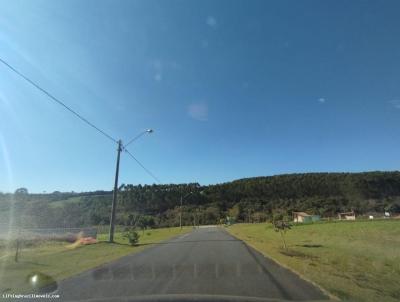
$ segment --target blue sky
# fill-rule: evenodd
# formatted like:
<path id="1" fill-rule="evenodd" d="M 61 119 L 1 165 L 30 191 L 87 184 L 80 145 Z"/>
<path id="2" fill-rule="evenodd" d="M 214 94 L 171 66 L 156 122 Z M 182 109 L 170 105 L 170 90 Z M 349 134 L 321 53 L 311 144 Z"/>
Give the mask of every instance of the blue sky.
<path id="1" fill-rule="evenodd" d="M 154 134 L 143 137 L 130 146 L 131 152 L 164 183 L 198 182 L 202 184 L 219 183 L 239 178 L 297 172 L 395 170 L 400 169 L 400 22 L 398 1 L 110 1 L 2 1 L 0 15 L 0 56 L 112 136 L 127 141 L 145 128 L 154 128 Z M 0 64 L 0 191 L 11 191 L 23 186 L 33 192 L 112 189 L 115 165 L 116 146 Z M 125 183 L 154 183 L 153 179 L 126 154 L 122 154 L 120 182 Z"/>

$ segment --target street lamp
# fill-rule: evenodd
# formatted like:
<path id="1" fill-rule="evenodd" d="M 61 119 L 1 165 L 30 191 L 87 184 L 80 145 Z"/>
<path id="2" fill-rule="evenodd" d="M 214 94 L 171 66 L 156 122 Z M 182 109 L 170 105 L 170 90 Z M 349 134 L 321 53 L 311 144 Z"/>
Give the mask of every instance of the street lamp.
<path id="1" fill-rule="evenodd" d="M 116 169 L 113 196 L 111 212 L 110 224 L 109 233 L 109 241 L 110 243 L 114 241 L 115 220 L 115 216 L 117 203 L 118 181 L 119 173 L 120 153 L 124 149 L 130 144 L 139 138 L 143 135 L 147 133 L 149 134 L 153 132 L 152 128 L 147 130 L 143 131 L 136 136 L 132 139 L 126 144 L 124 145 L 122 144 L 122 140 L 118 140 L 117 157 Z"/>
<path id="2" fill-rule="evenodd" d="M 200 214 L 200 210 L 198 207 L 195 212 L 193 217 L 194 219 L 193 223 L 194 225 L 194 229 L 196 226 L 196 219 L 197 221 L 197 225 L 199 228 L 200 217 L 199 219 Z M 200 190 L 200 195 L 204 195 L 203 196 L 205 195 L 205 191 L 203 189 L 201 192 Z"/>
<path id="3" fill-rule="evenodd" d="M 124 149 L 125 148 L 130 144 L 139 138 L 143 135 L 145 134 L 149 134 L 154 132 L 153 129 L 147 129 L 140 133 L 132 139 L 127 143 L 124 145 Z"/>
<path id="4" fill-rule="evenodd" d="M 182 211 L 183 201 L 190 195 L 194 193 L 192 190 L 191 192 L 190 192 L 184 196 L 181 195 L 180 202 L 180 227 L 182 230 Z M 202 191 L 198 192 L 202 195 L 204 195 L 204 191 Z M 194 217 L 194 224 L 196 219 Z"/>
<path id="5" fill-rule="evenodd" d="M 189 195 L 193 194 L 193 192 L 189 192 L 188 194 L 183 197 L 181 194 L 180 203 L 180 227 L 182 230 L 182 210 L 183 200 L 189 196 Z"/>

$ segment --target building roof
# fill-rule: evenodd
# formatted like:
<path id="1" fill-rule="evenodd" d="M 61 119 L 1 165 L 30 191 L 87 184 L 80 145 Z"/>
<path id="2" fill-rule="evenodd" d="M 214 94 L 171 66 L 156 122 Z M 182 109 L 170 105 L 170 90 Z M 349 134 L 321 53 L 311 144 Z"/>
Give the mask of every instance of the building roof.
<path id="1" fill-rule="evenodd" d="M 304 212 L 293 212 L 293 215 L 302 216 L 312 216 Z"/>
<path id="2" fill-rule="evenodd" d="M 354 211 L 349 211 L 351 212 L 344 212 L 338 214 L 340 215 L 354 215 L 355 214 Z"/>

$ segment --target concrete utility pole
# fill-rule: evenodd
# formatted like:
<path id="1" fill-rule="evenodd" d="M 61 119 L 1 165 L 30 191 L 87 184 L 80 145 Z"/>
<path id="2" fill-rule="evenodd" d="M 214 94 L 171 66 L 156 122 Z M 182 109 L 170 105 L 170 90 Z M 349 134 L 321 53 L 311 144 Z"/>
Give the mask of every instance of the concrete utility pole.
<path id="1" fill-rule="evenodd" d="M 180 201 L 180 229 L 182 229 L 182 210 L 183 198 L 181 194 Z"/>
<path id="2" fill-rule="evenodd" d="M 110 243 L 114 242 L 114 238 L 115 220 L 115 216 L 117 203 L 118 183 L 119 172 L 120 154 L 122 150 L 122 141 L 120 140 L 118 141 L 117 158 L 116 169 L 113 196 L 111 212 L 110 224 L 109 237 L 109 241 Z"/>
<path id="3" fill-rule="evenodd" d="M 183 200 L 186 199 L 189 195 L 193 194 L 193 192 L 189 192 L 188 194 L 183 197 L 181 194 L 180 201 L 180 227 L 182 230 L 182 212 Z"/>
<path id="4" fill-rule="evenodd" d="M 130 144 L 137 139 L 143 135 L 147 133 L 151 133 L 154 131 L 152 129 L 148 129 L 142 132 L 131 140 L 124 146 L 122 146 L 122 140 L 117 140 L 95 125 L 74 110 L 68 106 L 62 101 L 50 93 L 21 72 L 19 71 L 7 62 L 0 58 L 0 63 L 4 65 L 20 77 L 26 81 L 40 91 L 45 94 L 53 101 L 57 103 L 76 117 L 85 123 L 90 127 L 93 128 L 110 140 L 118 144 L 118 150 L 116 170 L 114 190 L 113 194 L 112 209 L 110 221 L 109 241 L 113 242 L 114 233 L 115 217 L 117 199 L 118 181 L 120 154 L 120 153 L 124 147 L 126 152 L 149 174 L 158 182 L 159 182 L 157 178 L 142 165 L 126 148 Z"/>
<path id="5" fill-rule="evenodd" d="M 21 229 L 19 225 L 17 234 L 16 249 L 15 258 L 15 262 L 18 262 L 20 250 L 20 245 Z"/>
<path id="6" fill-rule="evenodd" d="M 153 133 L 153 129 L 148 129 L 143 131 L 124 145 L 123 145 L 121 140 L 118 140 L 117 159 L 116 167 L 115 180 L 114 187 L 112 204 L 110 222 L 109 237 L 109 241 L 110 243 L 114 242 L 115 219 L 117 203 L 118 185 L 119 170 L 120 156 L 121 151 L 123 150 L 127 151 L 126 147 L 141 137 L 142 135 L 147 134 Z M 130 154 L 129 151 L 128 154 Z"/>

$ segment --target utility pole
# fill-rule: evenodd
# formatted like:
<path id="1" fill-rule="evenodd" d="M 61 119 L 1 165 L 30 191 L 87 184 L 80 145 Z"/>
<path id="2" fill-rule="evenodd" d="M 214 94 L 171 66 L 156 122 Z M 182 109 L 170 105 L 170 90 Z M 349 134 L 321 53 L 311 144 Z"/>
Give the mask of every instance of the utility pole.
<path id="1" fill-rule="evenodd" d="M 117 202 L 118 182 L 119 171 L 120 155 L 120 154 L 122 150 L 122 141 L 118 139 L 117 159 L 116 167 L 115 180 L 114 187 L 112 204 L 111 213 L 110 224 L 109 237 L 109 241 L 110 243 L 114 242 L 114 235 L 115 221 L 115 217 Z"/>
<path id="2" fill-rule="evenodd" d="M 136 158 L 134 158 L 132 154 L 130 154 L 126 148 L 127 146 L 138 139 L 143 135 L 147 133 L 149 134 L 154 132 L 153 131 L 152 129 L 147 129 L 140 133 L 139 134 L 124 145 L 123 145 L 121 140 L 117 141 L 118 145 L 117 154 L 117 161 L 116 165 L 115 182 L 114 187 L 112 204 L 111 213 L 110 223 L 109 236 L 109 243 L 114 242 L 115 217 L 116 211 L 117 202 L 118 186 L 119 167 L 120 159 L 120 154 L 123 149 L 130 155 L 135 159 L 135 161 L 139 163 L 147 172 L 151 174 L 151 173 L 146 170 L 142 165 L 138 162 Z"/>
<path id="3" fill-rule="evenodd" d="M 21 232 L 21 228 L 19 224 L 18 228 L 17 237 L 16 245 L 15 262 L 18 262 L 20 250 L 20 242 Z"/>
<path id="4" fill-rule="evenodd" d="M 112 209 L 110 221 L 109 241 L 113 243 L 114 232 L 115 216 L 117 200 L 118 180 L 119 170 L 120 152 L 124 149 L 142 168 L 158 182 L 160 181 L 138 161 L 126 148 L 130 144 L 146 133 L 151 133 L 154 131 L 152 129 L 148 129 L 142 132 L 131 140 L 123 147 L 121 140 L 117 140 L 101 129 L 89 121 L 66 104 L 33 81 L 27 76 L 21 72 L 5 61 L 0 57 L 0 63 L 4 65 L 9 69 L 27 82 L 38 90 L 45 94 L 49 98 L 60 105 L 90 127 L 94 129 L 113 142 L 118 144 L 118 150 L 115 180 L 112 205 Z"/>
<path id="5" fill-rule="evenodd" d="M 181 192 L 180 201 L 180 227 L 182 230 L 182 212 L 183 200 L 185 199 L 192 194 L 194 193 L 192 191 L 187 194 L 188 195 L 183 196 Z"/>
<path id="6" fill-rule="evenodd" d="M 182 229 L 182 210 L 183 198 L 181 194 L 180 203 L 180 229 Z"/>

